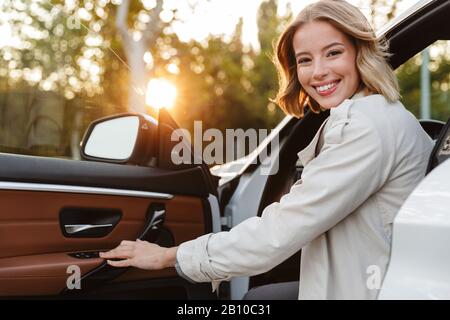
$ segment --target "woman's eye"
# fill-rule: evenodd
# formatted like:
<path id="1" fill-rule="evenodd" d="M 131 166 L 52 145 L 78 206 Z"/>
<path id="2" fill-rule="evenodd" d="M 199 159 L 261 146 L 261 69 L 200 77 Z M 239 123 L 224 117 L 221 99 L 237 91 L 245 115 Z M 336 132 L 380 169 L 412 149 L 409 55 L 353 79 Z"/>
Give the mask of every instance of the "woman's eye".
<path id="1" fill-rule="evenodd" d="M 343 52 L 336 50 L 332 50 L 334 51 L 330 51 L 328 54 L 328 56 L 335 56 L 340 54 Z"/>
<path id="2" fill-rule="evenodd" d="M 302 58 L 298 60 L 298 64 L 304 64 L 309 62 L 311 60 L 308 58 Z"/>

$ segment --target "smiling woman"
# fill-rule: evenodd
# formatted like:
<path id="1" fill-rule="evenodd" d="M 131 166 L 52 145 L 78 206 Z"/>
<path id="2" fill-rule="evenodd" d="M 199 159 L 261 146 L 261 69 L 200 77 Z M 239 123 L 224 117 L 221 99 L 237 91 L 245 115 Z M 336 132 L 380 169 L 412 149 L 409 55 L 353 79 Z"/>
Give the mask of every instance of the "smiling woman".
<path id="1" fill-rule="evenodd" d="M 275 62 L 280 76 L 280 89 L 277 96 L 277 101 L 285 112 L 301 118 L 303 116 L 305 103 L 314 112 L 335 107 L 344 99 L 352 96 L 363 88 L 363 95 L 376 94 L 382 94 L 391 104 L 399 99 L 399 87 L 394 74 L 386 59 L 389 55 L 387 51 L 388 47 L 384 40 L 377 39 L 374 31 L 361 11 L 350 4 L 346 11 L 337 4 L 335 8 L 328 6 L 306 7 L 283 33 L 280 38 L 277 45 L 277 58 Z M 350 25 L 347 21 L 354 21 Z"/>
<path id="2" fill-rule="evenodd" d="M 318 102 L 323 109 L 329 109 L 336 106 L 345 98 L 354 95 L 360 84 L 360 79 L 356 65 L 356 50 L 350 39 L 344 34 L 327 22 L 319 21 L 307 24 L 295 33 L 293 41 L 294 51 L 296 51 L 298 80 L 304 89 L 311 98 Z M 308 44 L 315 44 L 309 48 Z M 318 40 L 313 41 L 312 37 Z"/>

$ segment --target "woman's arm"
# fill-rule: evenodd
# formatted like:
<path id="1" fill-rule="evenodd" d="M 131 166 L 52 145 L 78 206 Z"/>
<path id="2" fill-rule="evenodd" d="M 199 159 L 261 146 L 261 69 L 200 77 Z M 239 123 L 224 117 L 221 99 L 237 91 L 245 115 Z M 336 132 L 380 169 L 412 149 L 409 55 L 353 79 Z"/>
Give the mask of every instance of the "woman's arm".
<path id="1" fill-rule="evenodd" d="M 265 208 L 261 217 L 253 217 L 244 221 L 227 232 L 205 235 L 197 239 L 180 244 L 176 254 L 180 268 L 185 275 L 197 282 L 219 282 L 238 276 L 249 276 L 266 272 L 283 261 L 320 235 L 329 230 L 355 210 L 384 184 L 391 168 L 387 163 L 384 147 L 375 124 L 363 115 L 359 114 L 349 118 L 348 121 L 334 121 L 328 130 L 324 131 L 324 144 L 319 155 L 305 166 L 302 177 L 280 201 L 272 204 Z M 345 115 L 346 109 L 339 112 Z"/>

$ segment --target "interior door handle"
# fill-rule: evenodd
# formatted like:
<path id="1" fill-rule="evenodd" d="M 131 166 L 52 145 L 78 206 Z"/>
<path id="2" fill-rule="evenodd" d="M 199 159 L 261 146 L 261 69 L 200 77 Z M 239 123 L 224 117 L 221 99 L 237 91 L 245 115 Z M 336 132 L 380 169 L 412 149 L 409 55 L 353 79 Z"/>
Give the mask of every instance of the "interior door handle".
<path id="1" fill-rule="evenodd" d="M 159 239 L 166 215 L 166 208 L 164 203 L 151 203 L 147 211 L 145 223 L 143 230 L 137 239 L 144 240 L 151 242 L 155 242 Z M 111 266 L 105 260 L 101 265 L 82 276 L 80 281 L 83 285 L 83 291 L 95 290 L 95 288 L 102 288 L 103 284 L 112 280 L 126 272 L 130 268 L 119 268 Z M 174 241 L 172 236 L 170 239 L 170 247 L 174 247 Z M 67 288 L 63 291 L 64 293 L 75 292 L 74 291 Z M 65 227 L 74 226 L 80 226 L 78 225 L 66 224 Z M 81 258 L 86 258 L 86 255 L 82 255 Z M 101 221 L 105 223 L 105 220 Z"/>
<path id="2" fill-rule="evenodd" d="M 155 203 L 150 206 L 145 227 L 138 239 L 142 240 L 146 240 L 150 242 L 155 242 L 158 238 L 160 232 L 165 220 L 166 212 L 165 205 L 160 203 Z"/>
<path id="3" fill-rule="evenodd" d="M 64 226 L 66 233 L 71 234 L 76 234 L 86 230 L 88 230 L 100 228 L 104 228 L 113 227 L 113 224 L 100 224 L 96 225 L 92 224 L 69 224 L 71 225 L 66 225 Z"/>
<path id="4" fill-rule="evenodd" d="M 153 230 L 157 229 L 162 222 L 164 222 L 165 214 L 165 210 L 163 209 L 161 210 L 156 210 L 154 211 L 154 215 L 150 223 L 150 226 L 152 230 Z"/>

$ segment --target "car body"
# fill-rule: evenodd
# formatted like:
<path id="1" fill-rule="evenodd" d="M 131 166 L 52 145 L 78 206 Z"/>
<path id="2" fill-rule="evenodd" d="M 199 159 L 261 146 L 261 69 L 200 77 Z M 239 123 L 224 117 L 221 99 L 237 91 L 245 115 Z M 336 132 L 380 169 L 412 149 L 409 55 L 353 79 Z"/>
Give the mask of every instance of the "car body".
<path id="1" fill-rule="evenodd" d="M 134 269 L 118 269 L 107 266 L 97 255 L 98 251 L 112 248 L 125 239 L 132 240 L 139 238 L 168 246 L 173 246 L 207 233 L 227 230 L 250 217 L 260 215 L 267 205 L 279 199 L 301 175 L 302 168 L 297 161 L 297 153 L 307 146 L 328 114 L 307 113 L 302 120 L 287 116 L 260 145 L 258 149 L 245 158 L 210 169 L 204 164 L 173 165 L 169 160 L 173 144 L 169 136 L 179 127 L 164 109 L 157 119 L 150 120 L 143 115 L 135 115 L 141 124 L 133 153 L 122 161 L 84 155 L 86 162 L 7 154 L 0 154 L 0 203 L 2 207 L 0 218 L 0 297 L 97 298 L 216 299 L 209 284 L 192 284 L 178 276 L 173 268 L 157 271 L 146 271 Z M 446 162 L 433 170 L 414 191 L 400 211 L 394 223 L 392 258 L 379 298 L 449 298 L 450 279 L 445 271 L 450 265 L 446 254 L 449 234 L 447 228 L 450 217 L 445 211 L 449 197 L 446 191 L 450 164 Z M 389 38 L 391 51 L 390 63 L 395 69 L 437 39 L 450 40 L 450 32 L 446 19 L 450 14 L 450 2 L 446 0 L 423 0 L 381 30 L 378 36 Z M 297 280 L 301 251 L 266 274 L 253 277 L 234 278 L 220 290 L 221 298 L 241 299 L 250 287 L 273 282 Z M 280 164 L 274 175 L 264 174 L 259 156 L 271 146 L 270 152 L 264 153 L 271 159 L 270 164 Z M 156 148 L 148 150 L 147 141 L 155 142 Z M 71 282 L 78 275 L 82 282 Z M 427 199 L 435 199 L 438 205 L 434 205 Z M 88 130 L 86 140 L 96 124 Z M 280 143 L 270 145 L 275 138 Z M 416 237 L 419 232 L 426 240 Z M 412 262 L 416 267 L 408 268 Z"/>

